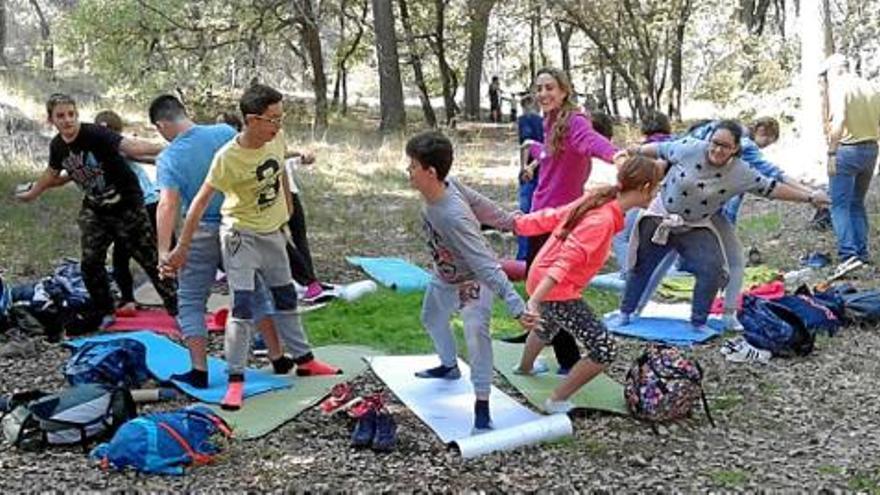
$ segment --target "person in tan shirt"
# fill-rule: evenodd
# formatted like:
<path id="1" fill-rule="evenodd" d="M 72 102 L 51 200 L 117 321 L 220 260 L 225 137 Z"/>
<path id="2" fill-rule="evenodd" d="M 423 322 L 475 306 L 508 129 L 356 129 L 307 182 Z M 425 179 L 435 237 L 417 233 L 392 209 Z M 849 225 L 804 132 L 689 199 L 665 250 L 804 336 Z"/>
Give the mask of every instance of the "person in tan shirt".
<path id="1" fill-rule="evenodd" d="M 822 84 L 826 87 L 826 135 L 828 142 L 828 157 L 829 191 L 832 203 L 831 210 L 832 223 L 837 241 L 838 258 L 841 263 L 854 257 L 864 262 L 870 262 L 868 247 L 869 223 L 865 207 L 865 198 L 874 173 L 878 155 L 878 139 L 880 135 L 880 92 L 872 83 L 849 72 L 846 58 L 836 53 L 826 60 L 821 69 Z"/>

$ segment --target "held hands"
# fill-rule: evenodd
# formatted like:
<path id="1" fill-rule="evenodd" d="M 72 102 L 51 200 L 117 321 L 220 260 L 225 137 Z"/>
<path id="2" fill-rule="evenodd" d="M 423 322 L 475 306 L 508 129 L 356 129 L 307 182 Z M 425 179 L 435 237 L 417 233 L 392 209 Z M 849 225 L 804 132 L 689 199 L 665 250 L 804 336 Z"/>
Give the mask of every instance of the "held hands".
<path id="1" fill-rule="evenodd" d="M 169 279 L 176 278 L 178 270 L 184 266 L 188 253 L 188 247 L 179 244 L 169 253 L 160 253 L 159 260 L 159 264 L 158 268 L 160 273 L 160 277 L 164 279 Z"/>
<path id="2" fill-rule="evenodd" d="M 826 207 L 830 206 L 831 202 L 830 198 L 824 191 L 820 190 L 813 190 L 809 197 L 809 202 L 815 206 L 820 207 Z"/>
<path id="3" fill-rule="evenodd" d="M 525 329 L 531 331 L 537 328 L 540 322 L 540 311 L 537 304 L 530 300 L 526 305 L 526 309 L 519 318 L 520 325 Z"/>

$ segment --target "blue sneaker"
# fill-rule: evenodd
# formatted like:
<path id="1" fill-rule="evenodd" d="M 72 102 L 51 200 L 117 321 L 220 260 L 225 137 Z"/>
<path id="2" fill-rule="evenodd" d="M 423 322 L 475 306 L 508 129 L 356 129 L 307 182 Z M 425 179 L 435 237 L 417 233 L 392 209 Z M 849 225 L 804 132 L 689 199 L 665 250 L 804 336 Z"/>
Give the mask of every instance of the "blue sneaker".
<path id="1" fill-rule="evenodd" d="M 370 446 L 373 442 L 377 429 L 377 411 L 371 408 L 359 418 L 352 433 L 351 442 L 352 447 L 359 448 L 364 448 Z"/>
<path id="2" fill-rule="evenodd" d="M 376 414 L 375 429 L 375 434 L 372 440 L 372 450 L 380 452 L 389 452 L 395 448 L 397 439 L 397 424 L 389 412 L 379 412 Z"/>
<path id="3" fill-rule="evenodd" d="M 254 338 L 252 344 L 252 351 L 255 356 L 268 356 L 268 349 L 264 340 L 261 334 L 257 334 Z"/>

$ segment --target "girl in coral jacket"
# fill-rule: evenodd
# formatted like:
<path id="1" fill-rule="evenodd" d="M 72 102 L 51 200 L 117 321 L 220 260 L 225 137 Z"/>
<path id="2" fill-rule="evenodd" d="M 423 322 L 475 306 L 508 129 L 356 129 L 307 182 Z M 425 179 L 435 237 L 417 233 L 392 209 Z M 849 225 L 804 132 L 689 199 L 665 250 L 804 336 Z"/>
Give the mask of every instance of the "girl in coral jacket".
<path id="1" fill-rule="evenodd" d="M 578 199 L 562 207 L 546 209 L 517 217 L 515 230 L 517 234 L 529 236 L 552 233 L 537 255 L 528 275 L 526 288 L 530 298 L 527 304 L 527 313 L 541 319 L 528 336 L 518 372 L 525 374 L 533 373 L 534 362 L 541 350 L 560 332 L 567 332 L 582 342 L 589 353 L 578 361 L 564 382 L 558 386 L 544 404 L 545 411 L 552 413 L 567 413 L 572 407 L 569 397 L 606 368 L 615 356 L 615 343 L 602 321 L 593 312 L 582 297 L 583 289 L 604 264 L 610 253 L 612 238 L 623 228 L 625 212 L 631 208 L 646 207 L 653 197 L 662 178 L 662 168 L 654 161 L 642 156 L 632 156 L 619 168 L 616 185 L 599 187 L 586 192 Z"/>

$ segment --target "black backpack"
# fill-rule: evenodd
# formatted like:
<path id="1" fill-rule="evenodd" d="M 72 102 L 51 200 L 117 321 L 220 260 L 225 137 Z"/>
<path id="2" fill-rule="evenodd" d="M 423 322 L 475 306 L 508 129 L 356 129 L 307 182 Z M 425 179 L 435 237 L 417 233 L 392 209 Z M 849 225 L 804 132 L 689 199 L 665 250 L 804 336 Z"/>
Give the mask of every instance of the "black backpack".
<path id="1" fill-rule="evenodd" d="M 34 399 L 22 404 L 20 396 L 17 405 L 15 395 L 11 404 L 14 408 L 3 417 L 2 424 L 3 434 L 7 442 L 23 450 L 34 451 L 43 449 L 49 446 L 80 445 L 85 449 L 90 442 L 110 437 L 123 423 L 136 416 L 136 406 L 128 389 L 98 384 L 84 384 L 75 386 L 54 394 L 44 394 L 38 391 L 29 392 Z"/>

